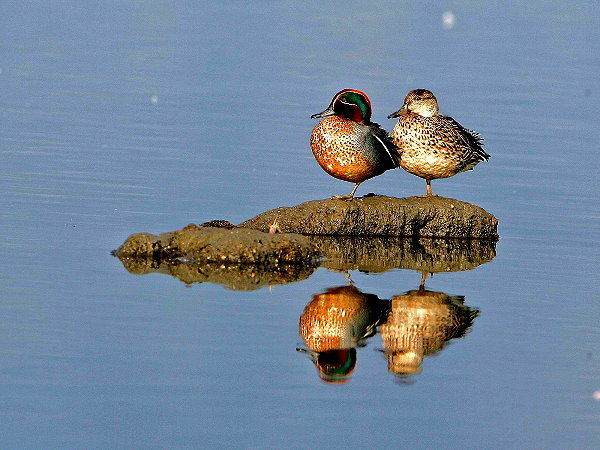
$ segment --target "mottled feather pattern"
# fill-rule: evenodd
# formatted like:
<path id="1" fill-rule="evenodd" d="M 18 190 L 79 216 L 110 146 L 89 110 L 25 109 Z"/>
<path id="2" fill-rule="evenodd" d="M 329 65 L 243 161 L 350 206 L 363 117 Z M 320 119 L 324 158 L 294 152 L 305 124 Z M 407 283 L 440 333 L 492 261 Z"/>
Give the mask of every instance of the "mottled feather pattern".
<path id="1" fill-rule="evenodd" d="M 389 152 L 375 136 L 388 145 L 391 150 L 395 148 L 385 131 L 375 124 L 371 123 L 367 125 L 336 116 L 332 116 L 324 119 L 315 126 L 311 135 L 311 148 L 316 159 L 320 165 L 327 173 L 336 178 L 357 183 L 381 174 L 387 170 L 397 167 L 397 162 L 391 158 Z"/>
<path id="2" fill-rule="evenodd" d="M 465 158 L 464 159 L 470 163 L 474 163 L 472 167 L 482 161 L 487 161 L 490 157 L 483 148 L 483 138 L 475 131 L 465 128 L 451 117 L 447 116 L 439 115 L 440 120 L 437 126 L 441 128 L 449 127 L 456 131 L 457 140 L 461 140 L 466 148 Z"/>
<path id="3" fill-rule="evenodd" d="M 401 157 L 401 166 L 409 172 L 426 179 L 446 178 L 466 170 L 472 169 L 476 164 L 489 158 L 488 154 L 482 148 L 482 140 L 477 133 L 467 130 L 450 117 L 439 115 L 428 117 L 421 116 L 412 112 L 401 117 L 391 133 L 391 138 L 400 149 Z"/>

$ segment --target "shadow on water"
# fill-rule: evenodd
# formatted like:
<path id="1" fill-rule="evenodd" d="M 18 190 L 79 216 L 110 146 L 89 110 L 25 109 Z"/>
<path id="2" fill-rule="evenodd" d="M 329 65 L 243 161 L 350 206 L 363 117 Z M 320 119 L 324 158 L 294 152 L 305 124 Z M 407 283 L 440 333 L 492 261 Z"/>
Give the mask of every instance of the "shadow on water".
<path id="1" fill-rule="evenodd" d="M 322 380 L 329 383 L 341 383 L 349 381 L 357 362 L 357 348 L 366 346 L 367 340 L 379 333 L 383 342 L 382 352 L 387 360 L 388 371 L 397 377 L 398 382 L 408 384 L 414 380 L 410 377 L 420 373 L 424 357 L 440 352 L 449 340 L 464 337 L 478 314 L 478 310 L 464 305 L 464 296 L 452 296 L 445 293 L 425 290 L 424 282 L 427 274 L 423 274 L 419 288 L 394 297 L 390 300 L 380 299 L 375 295 L 363 293 L 352 284 L 328 289 L 323 293 L 315 294 L 300 317 L 299 331 L 307 348 L 296 350 L 309 354 Z"/>
<path id="2" fill-rule="evenodd" d="M 306 279 L 319 267 L 340 271 L 358 270 L 369 273 L 379 273 L 394 269 L 407 269 L 427 273 L 452 272 L 470 270 L 495 258 L 495 242 L 482 240 L 466 239 L 405 239 L 401 238 L 310 236 L 309 239 L 317 246 L 324 256 L 321 261 L 310 261 L 300 264 L 280 264 L 276 266 L 221 264 L 215 262 L 199 263 L 188 259 L 158 260 L 151 258 L 138 258 L 124 257 L 120 258 L 125 269 L 131 273 L 140 275 L 158 272 L 172 276 L 188 284 L 209 282 L 222 285 L 229 289 L 238 290 L 254 290 L 262 287 L 285 284 Z"/>

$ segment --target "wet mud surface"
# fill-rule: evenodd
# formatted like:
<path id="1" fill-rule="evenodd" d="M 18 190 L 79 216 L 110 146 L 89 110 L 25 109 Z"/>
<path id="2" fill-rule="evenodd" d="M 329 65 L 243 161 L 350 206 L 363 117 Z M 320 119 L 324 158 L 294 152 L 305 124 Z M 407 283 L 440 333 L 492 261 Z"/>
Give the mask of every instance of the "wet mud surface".
<path id="1" fill-rule="evenodd" d="M 441 197 L 420 197 L 398 198 L 374 195 L 347 200 L 331 199 L 310 201 L 296 206 L 275 208 L 242 223 L 240 227 L 268 231 L 270 226 L 276 223 L 282 232 L 291 232 L 306 235 L 387 236 L 444 238 L 468 238 L 498 240 L 497 226 L 498 221 L 494 216 L 478 206 L 457 200 Z"/>

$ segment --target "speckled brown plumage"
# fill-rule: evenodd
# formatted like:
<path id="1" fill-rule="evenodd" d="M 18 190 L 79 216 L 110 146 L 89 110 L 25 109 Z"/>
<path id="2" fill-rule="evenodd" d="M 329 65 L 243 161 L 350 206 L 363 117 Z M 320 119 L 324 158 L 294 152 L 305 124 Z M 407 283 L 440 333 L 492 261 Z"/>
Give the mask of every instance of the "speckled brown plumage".
<path id="1" fill-rule="evenodd" d="M 477 132 L 466 129 L 450 117 L 439 114 L 437 100 L 431 92 L 423 89 L 418 89 L 410 92 L 406 97 L 403 107 L 388 117 L 399 117 L 398 122 L 390 134 L 392 141 L 398 146 L 401 157 L 401 167 L 410 173 L 425 179 L 427 183 L 427 195 L 433 195 L 430 184 L 432 179 L 447 178 L 472 168 L 480 162 L 487 160 L 490 156 L 483 150 L 482 139 Z"/>
<path id="2" fill-rule="evenodd" d="M 355 187 L 349 196 L 338 196 L 338 198 L 351 198 L 359 184 L 366 180 L 381 174 L 387 170 L 398 167 L 398 156 L 395 145 L 390 141 L 389 136 L 378 124 L 370 122 L 371 110 L 370 102 L 364 93 L 354 90 L 344 90 L 335 95 L 329 107 L 320 114 L 315 114 L 313 118 L 325 118 L 316 125 L 311 134 L 310 145 L 316 160 L 323 169 L 331 176 L 346 181 L 356 183 Z"/>
<path id="3" fill-rule="evenodd" d="M 311 135 L 311 148 L 318 163 L 327 173 L 336 178 L 355 183 L 359 183 L 381 174 L 391 168 L 397 167 L 386 152 L 378 149 L 381 145 L 376 140 L 373 135 L 377 135 L 381 129 L 375 124 L 366 125 L 336 116 L 332 116 L 324 119 L 317 124 Z"/>

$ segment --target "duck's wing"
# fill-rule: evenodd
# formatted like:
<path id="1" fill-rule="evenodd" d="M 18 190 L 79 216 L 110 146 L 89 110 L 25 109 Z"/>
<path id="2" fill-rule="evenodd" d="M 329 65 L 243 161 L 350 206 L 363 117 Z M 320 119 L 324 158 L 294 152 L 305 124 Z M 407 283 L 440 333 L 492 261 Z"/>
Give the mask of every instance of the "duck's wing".
<path id="1" fill-rule="evenodd" d="M 447 116 L 439 115 L 439 119 L 436 123 L 436 132 L 441 133 L 452 139 L 449 140 L 459 143 L 461 147 L 463 147 L 466 152 L 467 160 L 475 163 L 488 160 L 490 156 L 483 148 L 483 139 L 477 132 L 465 128 L 451 117 Z"/>
<path id="2" fill-rule="evenodd" d="M 372 141 L 373 147 L 380 149 L 381 152 L 388 155 L 391 163 L 391 168 L 399 167 L 400 161 L 400 156 L 399 149 L 392 141 L 387 131 L 381 128 L 379 124 L 371 122 L 368 126 L 370 130 L 369 137 Z"/>

